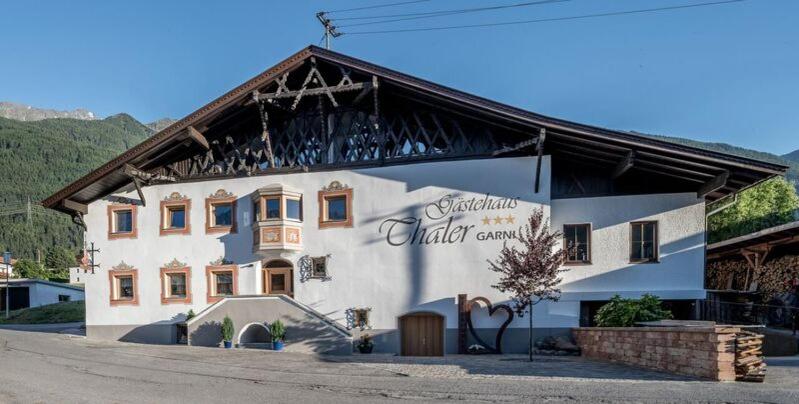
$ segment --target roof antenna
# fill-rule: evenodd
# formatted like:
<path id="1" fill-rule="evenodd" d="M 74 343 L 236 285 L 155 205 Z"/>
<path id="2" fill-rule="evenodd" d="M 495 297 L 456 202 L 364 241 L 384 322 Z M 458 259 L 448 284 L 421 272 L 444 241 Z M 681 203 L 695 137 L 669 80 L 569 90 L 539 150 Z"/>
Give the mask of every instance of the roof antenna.
<path id="1" fill-rule="evenodd" d="M 317 18 L 323 26 L 324 30 L 325 48 L 329 50 L 330 49 L 331 37 L 333 38 L 341 36 L 343 33 L 336 31 L 336 26 L 332 25 L 331 20 L 326 17 L 327 12 L 321 11 L 316 14 Z"/>

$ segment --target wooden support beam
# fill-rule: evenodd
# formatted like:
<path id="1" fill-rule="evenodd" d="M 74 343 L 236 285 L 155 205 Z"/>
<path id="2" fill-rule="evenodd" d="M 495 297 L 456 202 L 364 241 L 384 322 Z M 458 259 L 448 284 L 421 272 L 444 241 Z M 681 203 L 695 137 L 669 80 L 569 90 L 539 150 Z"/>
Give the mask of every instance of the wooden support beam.
<path id="1" fill-rule="evenodd" d="M 187 135 L 186 136 L 201 146 L 206 150 L 210 150 L 210 146 L 209 143 L 203 134 L 201 133 L 192 126 L 188 126 L 186 130 Z"/>
<path id="2" fill-rule="evenodd" d="M 709 180 L 702 185 L 697 192 L 697 198 L 703 198 L 707 195 L 715 191 L 725 187 L 728 179 L 729 179 L 729 171 L 724 171 L 713 178 Z"/>
<path id="3" fill-rule="evenodd" d="M 545 138 L 546 138 L 546 129 L 541 127 L 539 134 L 536 145 L 537 157 L 536 165 L 535 184 L 534 192 L 539 194 L 540 183 L 541 167 L 541 163 L 543 155 Z"/>
<path id="4" fill-rule="evenodd" d="M 84 214 L 88 214 L 88 205 L 67 199 L 62 200 L 62 206 L 67 209 Z"/>
<path id="5" fill-rule="evenodd" d="M 617 179 L 628 171 L 634 166 L 635 156 L 635 151 L 630 150 L 619 163 L 614 169 L 612 173 L 612 179 Z"/>
<path id="6" fill-rule="evenodd" d="M 83 218 L 83 213 L 79 212 L 75 212 L 72 216 L 72 221 L 82 227 L 84 231 L 87 231 L 87 226 L 84 219 Z"/>
<path id="7" fill-rule="evenodd" d="M 306 96 L 321 95 L 331 93 L 343 92 L 359 90 L 367 90 L 372 88 L 372 83 L 368 82 L 358 82 L 360 83 L 355 83 L 338 86 L 328 87 L 321 87 L 302 90 L 277 92 L 271 93 L 259 94 L 257 99 L 268 101 L 273 99 L 294 98 L 298 96 Z"/>

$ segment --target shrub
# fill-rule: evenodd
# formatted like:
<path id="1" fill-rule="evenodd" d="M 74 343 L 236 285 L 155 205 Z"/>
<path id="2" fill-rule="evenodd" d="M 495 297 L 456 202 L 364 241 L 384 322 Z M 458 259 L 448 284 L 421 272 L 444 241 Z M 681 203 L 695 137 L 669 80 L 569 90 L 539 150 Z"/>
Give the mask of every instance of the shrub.
<path id="1" fill-rule="evenodd" d="M 275 320 L 270 326 L 270 333 L 272 337 L 273 341 L 283 341 L 285 337 L 285 333 L 286 333 L 284 324 L 279 320 Z"/>
<path id="2" fill-rule="evenodd" d="M 636 322 L 653 321 L 672 318 L 671 312 L 662 308 L 660 300 L 656 296 L 644 294 L 640 300 L 631 299 L 623 299 L 619 295 L 615 295 L 609 302 L 601 307 L 594 318 L 598 327 L 629 327 L 634 326 Z"/>
<path id="3" fill-rule="evenodd" d="M 363 334 L 360 338 L 358 345 L 357 345 L 359 349 L 367 349 L 374 346 L 373 339 L 371 335 L 367 334 Z"/>
<path id="4" fill-rule="evenodd" d="M 187 314 L 186 317 L 185 321 L 189 321 L 190 320 L 196 316 L 195 311 L 194 313 L 193 309 L 190 309 Z"/>
<path id="5" fill-rule="evenodd" d="M 234 327 L 233 321 L 228 317 L 230 316 L 226 316 L 223 320 L 221 331 L 222 333 L 222 337 L 224 341 L 233 341 Z"/>

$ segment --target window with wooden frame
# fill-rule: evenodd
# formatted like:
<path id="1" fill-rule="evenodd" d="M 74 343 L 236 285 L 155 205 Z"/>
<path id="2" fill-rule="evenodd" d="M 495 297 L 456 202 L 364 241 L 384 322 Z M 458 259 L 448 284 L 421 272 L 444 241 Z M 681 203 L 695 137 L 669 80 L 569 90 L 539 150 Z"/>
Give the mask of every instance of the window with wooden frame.
<path id="1" fill-rule="evenodd" d="M 123 262 L 109 270 L 110 302 L 110 306 L 129 305 L 138 305 L 138 278 L 136 269 Z"/>
<path id="2" fill-rule="evenodd" d="M 591 224 L 566 224 L 563 228 L 564 249 L 567 253 L 566 264 L 591 264 Z"/>
<path id="3" fill-rule="evenodd" d="M 180 262 L 176 259 L 160 269 L 161 281 L 161 304 L 168 304 L 178 303 L 183 304 L 190 304 L 192 300 L 191 293 L 191 273 L 190 268 L 184 263 Z"/>
<path id="4" fill-rule="evenodd" d="M 655 263 L 659 261 L 658 230 L 657 221 L 631 222 L 631 240 L 630 263 Z"/>
<path id="5" fill-rule="evenodd" d="M 119 205 L 113 204 L 108 206 L 107 210 L 108 216 L 108 239 L 133 238 L 137 238 L 137 206 L 130 204 Z"/>
<path id="6" fill-rule="evenodd" d="M 274 221 L 287 220 L 299 222 L 303 221 L 302 194 L 296 191 L 280 185 L 272 185 L 258 190 L 254 197 L 254 204 L 255 222 L 262 221 Z"/>
<path id="7" fill-rule="evenodd" d="M 329 186 L 325 187 L 318 193 L 319 205 L 319 229 L 330 228 L 353 227 L 353 189 L 334 180 Z"/>
<path id="8" fill-rule="evenodd" d="M 213 303 L 222 299 L 227 296 L 238 295 L 238 266 L 222 260 L 220 260 L 206 267 L 207 285 L 207 303 Z"/>
<path id="9" fill-rule="evenodd" d="M 161 222 L 160 235 L 164 235 L 181 234 L 181 235 L 190 234 L 190 214 L 191 200 L 175 192 L 161 202 Z"/>
<path id="10" fill-rule="evenodd" d="M 219 233 L 236 233 L 236 196 L 221 189 L 220 189 L 206 199 L 206 234 Z"/>

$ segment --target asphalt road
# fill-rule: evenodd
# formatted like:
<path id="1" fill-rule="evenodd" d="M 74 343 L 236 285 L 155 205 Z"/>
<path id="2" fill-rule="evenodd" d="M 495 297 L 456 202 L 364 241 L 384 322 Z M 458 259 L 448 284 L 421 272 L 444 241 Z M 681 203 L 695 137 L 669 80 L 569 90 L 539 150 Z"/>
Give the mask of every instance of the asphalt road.
<path id="1" fill-rule="evenodd" d="M 143 345 L 94 341 L 52 333 L 0 329 L 0 402 L 117 402 L 121 403 L 192 402 L 241 402 L 342 403 L 416 401 L 501 402 L 672 402 L 799 402 L 799 361 L 792 358 L 772 361 L 767 384 L 720 383 L 685 380 L 654 380 L 614 379 L 611 374 L 588 377 L 538 376 L 519 378 L 485 375 L 475 378 L 413 377 L 361 363 L 356 359 L 320 358 L 307 355 L 263 351 Z"/>

